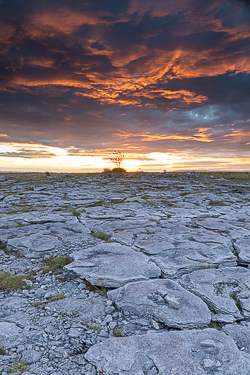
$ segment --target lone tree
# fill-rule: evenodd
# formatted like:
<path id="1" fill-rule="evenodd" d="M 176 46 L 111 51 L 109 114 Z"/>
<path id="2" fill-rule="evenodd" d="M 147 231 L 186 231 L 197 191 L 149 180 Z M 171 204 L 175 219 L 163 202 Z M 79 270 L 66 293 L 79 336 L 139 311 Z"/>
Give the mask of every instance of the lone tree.
<path id="1" fill-rule="evenodd" d="M 125 156 L 121 153 L 122 152 L 117 150 L 113 152 L 112 156 L 110 156 L 110 160 L 115 163 L 117 168 L 120 168 L 122 162 Z"/>

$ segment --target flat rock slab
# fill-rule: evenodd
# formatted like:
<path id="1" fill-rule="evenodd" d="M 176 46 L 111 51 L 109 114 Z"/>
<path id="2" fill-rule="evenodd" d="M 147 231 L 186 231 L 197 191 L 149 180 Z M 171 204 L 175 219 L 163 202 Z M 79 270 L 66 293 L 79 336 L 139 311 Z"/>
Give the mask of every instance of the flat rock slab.
<path id="1" fill-rule="evenodd" d="M 7 245 L 7 250 L 16 253 L 20 254 L 27 258 L 39 258 L 43 255 L 51 251 L 56 248 L 60 247 L 61 243 L 58 238 L 49 234 L 45 234 L 42 232 L 37 233 L 26 236 L 18 237 L 8 240 Z"/>
<path id="2" fill-rule="evenodd" d="M 95 366 L 99 372 L 108 375 L 118 374 L 123 375 L 203 375 L 211 374 L 216 375 L 233 375 L 238 374 L 245 375 L 249 375 L 250 363 L 250 355 L 246 354 L 239 350 L 233 340 L 222 332 L 212 329 L 199 330 L 174 331 L 159 333 L 149 333 L 145 335 L 140 335 L 121 338 L 112 338 L 95 345 L 89 349 L 85 356 L 88 361 Z"/>
<path id="3" fill-rule="evenodd" d="M 1 347 L 2 345 L 5 349 L 9 349 L 10 348 L 21 341 L 21 337 L 22 329 L 21 329 L 14 323 L 4 322 L 0 322 L 0 339 Z"/>
<path id="4" fill-rule="evenodd" d="M 250 240 L 249 238 L 247 239 L 242 239 L 238 240 L 234 243 L 234 247 L 235 251 L 238 255 L 238 257 L 240 264 L 242 264 L 246 265 L 250 264 Z"/>
<path id="5" fill-rule="evenodd" d="M 232 268 L 214 269 L 210 269 L 195 271 L 189 275 L 185 275 L 180 281 L 182 286 L 203 299 L 212 310 L 220 315 L 224 314 L 235 320 L 246 318 L 250 318 L 250 272 L 248 269 L 241 267 L 230 267 Z"/>
<path id="6" fill-rule="evenodd" d="M 157 225 L 154 221 L 150 221 L 146 219 L 142 219 L 141 218 L 137 219 L 115 220 L 103 220 L 102 224 L 100 221 L 101 220 L 88 219 L 89 227 L 92 231 L 97 232 L 108 233 L 106 234 L 112 235 L 115 231 L 127 229 L 125 230 L 131 230 L 145 228 L 153 228 Z"/>
<path id="7" fill-rule="evenodd" d="M 190 241 L 187 243 L 183 243 L 181 247 L 176 250 L 168 250 L 156 255 L 152 257 L 152 259 L 162 271 L 163 277 L 168 278 L 177 278 L 185 274 L 193 271 L 210 267 L 215 268 L 219 266 L 230 267 L 236 266 L 236 261 L 237 259 L 231 251 L 229 247 L 225 247 L 221 245 L 215 245 L 207 246 L 203 244 Z"/>
<path id="8" fill-rule="evenodd" d="M 189 240 L 200 242 L 206 244 L 211 243 L 222 244 L 228 247 L 231 243 L 230 239 L 225 235 L 220 235 L 222 234 L 214 232 L 211 230 L 209 231 L 205 229 L 201 230 L 196 229 L 196 230 L 190 233 L 188 237 L 189 237 Z"/>
<path id="9" fill-rule="evenodd" d="M 151 238 L 145 239 L 137 239 L 134 244 L 135 246 L 144 252 L 151 255 L 160 253 L 164 251 L 169 250 L 174 248 L 174 244 L 172 242 L 160 239 L 159 236 L 152 236 Z"/>
<path id="10" fill-rule="evenodd" d="M 35 212 L 23 214 L 22 215 L 20 218 L 21 219 L 25 222 L 29 224 L 40 224 L 49 223 L 66 222 L 69 216 L 70 215 L 65 216 L 58 214 L 51 213 L 49 214 L 42 214 L 38 211 L 36 212 Z"/>
<path id="11" fill-rule="evenodd" d="M 206 218 L 205 220 L 201 221 L 197 221 L 197 224 L 202 227 L 209 230 L 213 230 L 218 232 L 222 232 L 229 233 L 230 229 L 234 228 L 226 221 L 212 218 Z"/>
<path id="12" fill-rule="evenodd" d="M 250 354 L 250 323 L 245 323 L 248 325 L 240 325 L 235 323 L 233 324 L 228 324 L 223 327 L 223 332 L 230 336 L 235 342 L 239 349 L 244 351 L 245 352 Z"/>
<path id="13" fill-rule="evenodd" d="M 127 246 L 114 243 L 106 243 L 73 253 L 74 262 L 64 267 L 69 271 L 94 285 L 115 288 L 121 287 L 129 282 L 135 281 L 146 280 L 152 278 L 158 278 L 162 271 L 145 255 L 132 250 Z"/>
<path id="14" fill-rule="evenodd" d="M 19 324 L 17 325 L 22 328 L 23 328 L 29 324 L 30 316 L 34 311 L 35 308 L 29 304 L 29 303 L 25 298 L 13 297 L 6 297 L 8 298 L 0 299 L 0 321 Z"/>
<path id="15" fill-rule="evenodd" d="M 108 292 L 108 297 L 113 300 L 116 306 L 124 312 L 148 319 L 151 318 L 160 323 L 164 323 L 167 327 L 173 327 L 182 329 L 187 328 L 191 329 L 192 328 L 205 327 L 210 323 L 211 317 L 211 313 L 205 303 L 198 297 L 187 291 L 175 282 L 171 280 L 152 280 L 130 283 L 118 289 L 114 290 Z"/>
<path id="16" fill-rule="evenodd" d="M 97 298 L 81 298 L 81 296 L 76 297 L 78 298 L 72 297 L 48 303 L 49 308 L 54 311 L 59 312 L 65 316 L 72 316 L 76 315 L 81 317 L 81 321 L 87 323 L 91 322 L 99 318 L 103 318 L 105 315 L 105 310 L 106 304 L 105 306 L 104 298 L 100 296 Z"/>

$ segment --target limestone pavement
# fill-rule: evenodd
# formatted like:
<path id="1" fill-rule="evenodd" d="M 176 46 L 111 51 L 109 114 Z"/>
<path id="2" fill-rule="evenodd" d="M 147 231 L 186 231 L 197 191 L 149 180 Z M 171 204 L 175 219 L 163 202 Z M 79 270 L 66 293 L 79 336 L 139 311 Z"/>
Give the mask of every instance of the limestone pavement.
<path id="1" fill-rule="evenodd" d="M 220 375 L 250 375 L 250 183 L 222 178 L 215 175 L 193 173 L 171 174 L 163 173 L 153 174 L 139 173 L 119 175 L 104 174 L 83 175 L 3 175 L 0 182 L 0 354 L 0 374 L 19 373 L 26 375 L 117 375 Z M 9 275 L 22 275 L 23 286 L 18 288 L 4 287 L 3 279 Z M 68 259 L 63 267 L 50 268 L 50 260 Z"/>

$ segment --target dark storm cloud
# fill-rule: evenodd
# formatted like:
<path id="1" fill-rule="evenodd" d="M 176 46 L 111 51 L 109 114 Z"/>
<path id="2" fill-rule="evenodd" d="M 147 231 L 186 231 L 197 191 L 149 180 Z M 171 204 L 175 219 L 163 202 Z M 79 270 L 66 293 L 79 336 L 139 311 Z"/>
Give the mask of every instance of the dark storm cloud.
<path id="1" fill-rule="evenodd" d="M 51 158 L 57 155 L 48 152 L 46 151 L 28 150 L 24 149 L 20 149 L 16 152 L 0 152 L 0 156 L 11 157 L 19 157 L 27 159 L 38 158 Z"/>
<path id="2" fill-rule="evenodd" d="M 222 152 L 249 155 L 250 85 L 250 31 L 249 27 L 250 9 L 247 2 L 234 0 L 226 1 L 213 0 L 205 3 L 200 1 L 126 0 L 58 1 L 2 0 L 0 22 L 0 134 L 5 134 L 4 142 L 36 143 L 67 148 L 70 155 L 94 155 L 111 148 L 119 148 L 131 152 L 137 147 L 138 152 L 144 153 L 157 151 L 164 152 L 168 150 L 201 154 Z"/>
<path id="3" fill-rule="evenodd" d="M 245 73 L 234 74 L 230 73 L 225 74 L 213 77 L 202 77 L 182 79 L 174 79 L 170 80 L 167 84 L 163 85 L 163 88 L 176 91 L 183 89 L 188 90 L 191 86 L 195 92 L 200 95 L 206 94 L 210 103 L 217 104 L 227 103 L 230 104 L 240 103 L 244 106 L 244 102 L 249 105 L 250 97 L 250 75 Z"/>

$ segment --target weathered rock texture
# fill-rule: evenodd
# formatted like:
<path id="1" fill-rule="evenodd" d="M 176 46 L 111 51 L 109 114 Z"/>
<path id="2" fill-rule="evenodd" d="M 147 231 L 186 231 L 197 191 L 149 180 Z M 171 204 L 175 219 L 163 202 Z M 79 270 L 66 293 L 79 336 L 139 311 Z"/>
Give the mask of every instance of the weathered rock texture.
<path id="1" fill-rule="evenodd" d="M 211 329 L 176 332 L 150 333 L 143 335 L 121 338 L 112 338 L 107 340 L 92 347 L 85 356 L 88 360 L 96 366 L 99 372 L 103 372 L 104 374 L 139 375 L 199 375 L 216 374 L 233 375 L 238 374 L 245 375 L 249 375 L 249 364 L 250 356 L 239 350 L 233 340 L 228 336 L 221 332 Z"/>
<path id="2" fill-rule="evenodd" d="M 237 179 L 231 180 L 193 173 L 173 174 L 160 173 L 156 174 L 125 174 L 121 177 L 104 174 L 82 175 L 30 175 L 0 175 L 0 374 L 6 375 L 16 368 L 13 364 L 25 361 L 27 368 L 22 375 L 237 375 L 250 375 L 250 205 L 250 180 L 244 175 L 244 183 Z M 15 288 L 8 284 L 8 276 L 23 278 L 23 287 Z"/>
<path id="3" fill-rule="evenodd" d="M 115 288 L 119 287 L 131 281 L 144 280 L 159 277 L 161 273 L 160 269 L 145 255 L 131 250 L 129 247 L 115 243 L 106 243 L 74 253 L 73 254 L 75 261 L 72 263 L 66 266 L 66 269 L 74 273 L 78 276 L 94 285 Z"/>
<path id="4" fill-rule="evenodd" d="M 207 326 L 210 322 L 211 318 L 211 314 L 206 304 L 201 299 L 190 293 L 180 286 L 175 282 L 171 280 L 163 280 L 161 279 L 130 283 L 120 288 L 108 292 L 108 297 L 113 300 L 118 309 L 120 309 L 125 313 L 127 313 L 148 319 L 152 319 L 169 327 L 182 328 L 194 328 Z"/>
<path id="5" fill-rule="evenodd" d="M 192 273 L 183 277 L 181 281 L 181 285 L 204 300 L 213 311 L 217 314 L 233 317 L 236 321 L 245 318 L 250 318 L 250 271 L 239 267 L 230 267 L 232 268 L 218 269 L 214 270 L 210 269 L 199 271 L 195 271 Z"/>

